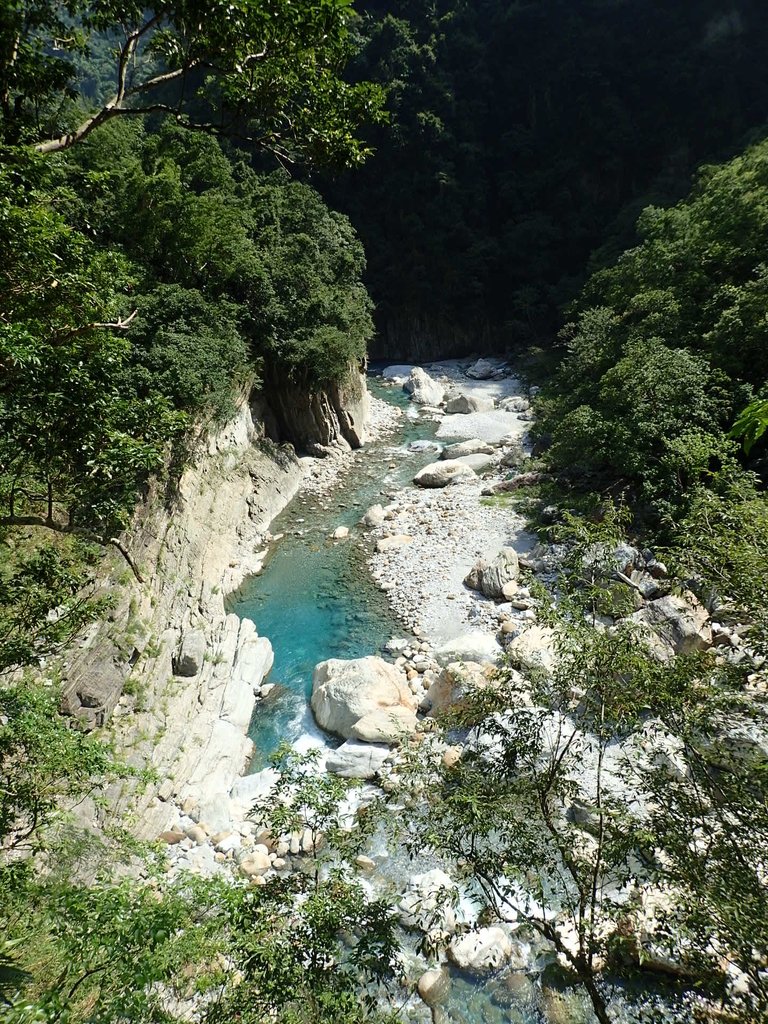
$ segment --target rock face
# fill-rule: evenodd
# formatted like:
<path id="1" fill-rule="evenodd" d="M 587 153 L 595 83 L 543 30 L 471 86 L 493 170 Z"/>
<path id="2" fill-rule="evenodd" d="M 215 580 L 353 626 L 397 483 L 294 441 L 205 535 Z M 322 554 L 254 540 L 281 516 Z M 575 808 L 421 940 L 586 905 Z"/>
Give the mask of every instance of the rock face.
<path id="1" fill-rule="evenodd" d="M 297 448 L 319 456 L 331 446 L 338 445 L 359 448 L 365 442 L 367 422 L 370 414 L 370 400 L 364 379 L 357 366 L 351 365 L 345 382 L 331 384 L 324 391 L 306 384 L 287 381 L 284 376 L 268 373 L 265 382 L 265 393 L 268 397 L 270 433 L 276 441 L 293 443 Z"/>
<path id="2" fill-rule="evenodd" d="M 463 582 L 471 589 L 476 590 L 491 598 L 501 600 L 504 596 L 504 586 L 516 580 L 519 573 L 519 566 L 517 554 L 513 548 L 507 547 L 501 549 L 497 556 L 490 562 L 483 559 L 478 560 Z"/>
<path id="3" fill-rule="evenodd" d="M 661 656 L 671 656 L 671 654 L 685 654 L 700 650 L 707 649 L 712 646 L 712 634 L 707 611 L 691 593 L 684 596 L 668 595 L 649 602 L 640 610 L 629 616 L 626 621 L 633 622 L 650 630 L 668 650 L 666 654 L 663 649 L 656 646 L 657 653 Z"/>
<path id="4" fill-rule="evenodd" d="M 443 400 L 445 392 L 443 386 L 437 382 L 424 370 L 420 367 L 414 367 L 411 371 L 407 380 L 403 387 L 405 391 L 411 395 L 411 399 L 415 404 L 430 406 L 439 406 Z"/>
<path id="5" fill-rule="evenodd" d="M 448 397 L 445 406 L 445 411 L 450 414 L 468 414 L 476 412 L 488 412 L 494 410 L 494 402 L 492 398 L 474 396 L 461 394 Z"/>
<path id="6" fill-rule="evenodd" d="M 456 460 L 448 460 L 429 464 L 414 476 L 414 483 L 422 487 L 441 488 L 462 479 L 473 479 L 476 475 L 474 471 L 470 466 Z"/>
<path id="7" fill-rule="evenodd" d="M 495 451 L 494 447 L 484 440 L 478 438 L 475 438 L 448 445 L 442 450 L 441 459 L 453 459 L 460 458 L 464 456 L 480 454 L 485 455 L 491 455 Z"/>
<path id="8" fill-rule="evenodd" d="M 359 738 L 354 730 L 360 720 L 381 710 L 394 709 L 399 721 L 403 721 L 405 712 L 415 713 L 412 696 L 404 678 L 399 671 L 381 658 L 371 656 L 348 661 L 333 659 L 320 663 L 314 670 L 311 706 L 318 724 L 324 729 L 346 739 Z M 371 727 L 367 730 L 373 734 L 376 727 Z M 372 734 L 371 741 L 376 742 Z"/>

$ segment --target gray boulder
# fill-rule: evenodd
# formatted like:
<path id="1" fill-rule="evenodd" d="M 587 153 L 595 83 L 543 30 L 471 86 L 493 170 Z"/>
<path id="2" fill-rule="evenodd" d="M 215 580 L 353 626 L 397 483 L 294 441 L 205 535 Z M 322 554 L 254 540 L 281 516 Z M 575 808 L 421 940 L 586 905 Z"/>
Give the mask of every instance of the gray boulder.
<path id="1" fill-rule="evenodd" d="M 471 439 L 448 445 L 442 450 L 441 459 L 455 459 L 477 454 L 488 455 L 493 454 L 495 449 L 488 442 L 478 438 Z"/>
<path id="2" fill-rule="evenodd" d="M 710 648 L 712 644 L 712 632 L 708 613 L 692 594 L 688 593 L 683 596 L 668 595 L 649 602 L 645 607 L 629 616 L 625 621 L 632 622 L 652 632 L 668 650 L 668 654 L 685 654 Z M 654 644 L 657 653 L 663 658 L 665 653 L 663 649 Z"/>
<path id="3" fill-rule="evenodd" d="M 439 665 L 445 666 L 453 662 L 459 662 L 496 663 L 502 652 L 494 636 L 478 631 L 474 631 L 454 638 L 444 643 L 434 651 L 434 656 Z"/>
<path id="4" fill-rule="evenodd" d="M 516 579 L 519 573 L 519 565 L 517 553 L 513 548 L 505 547 L 500 550 L 493 560 L 489 562 L 483 559 L 477 561 L 464 580 L 465 585 L 493 599 L 504 599 L 504 586 Z"/>
<path id="5" fill-rule="evenodd" d="M 488 412 L 494 410 L 494 403 L 493 398 L 462 394 L 457 394 L 448 398 L 445 405 L 445 412 L 452 414 L 468 414 L 476 412 Z"/>
<path id="6" fill-rule="evenodd" d="M 207 645 L 204 633 L 197 629 L 190 629 L 183 632 L 179 653 L 175 662 L 175 674 L 184 677 L 195 677 L 200 671 L 203 664 Z"/>
<path id="7" fill-rule="evenodd" d="M 459 456 L 456 460 L 468 466 L 476 473 L 480 474 L 495 466 L 496 460 L 493 455 L 478 453 Z"/>
<path id="8" fill-rule="evenodd" d="M 495 365 L 484 358 L 480 358 L 471 366 L 466 371 L 466 376 L 476 380 L 487 380 L 493 377 L 497 369 Z"/>
<path id="9" fill-rule="evenodd" d="M 431 463 L 422 469 L 414 478 L 414 483 L 422 487 L 431 488 L 442 488 L 463 479 L 473 479 L 476 475 L 472 468 L 459 460 L 446 460 L 438 462 Z"/>

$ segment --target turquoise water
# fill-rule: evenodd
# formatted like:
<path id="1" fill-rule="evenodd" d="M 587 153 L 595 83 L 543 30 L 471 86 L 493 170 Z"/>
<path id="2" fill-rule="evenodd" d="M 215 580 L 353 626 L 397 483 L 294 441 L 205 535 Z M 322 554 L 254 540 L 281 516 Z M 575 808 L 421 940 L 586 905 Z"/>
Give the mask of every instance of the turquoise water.
<path id="1" fill-rule="evenodd" d="M 371 504 L 382 503 L 411 480 L 416 471 L 435 457 L 433 453 L 406 454 L 397 450 L 413 440 L 434 437 L 435 423 L 414 423 L 404 417 L 396 434 L 357 453 L 354 467 L 328 500 L 299 496 L 271 525 L 272 534 L 286 534 L 272 550 L 261 573 L 247 582 L 230 601 L 230 610 L 254 621 L 260 634 L 270 639 L 276 657 L 269 681 L 276 684 L 274 691 L 256 707 L 250 733 L 257 751 L 250 770 L 259 771 L 282 741 L 294 743 L 303 735 L 320 735 L 307 707 L 314 666 L 327 658 L 349 659 L 376 653 L 391 636 L 402 634 L 403 629 L 389 608 L 385 595 L 374 585 L 365 567 L 366 550 L 357 523 Z M 404 409 L 410 404 L 401 390 L 371 382 L 371 391 Z M 350 537 L 338 543 L 328 537 L 340 524 L 350 528 Z"/>

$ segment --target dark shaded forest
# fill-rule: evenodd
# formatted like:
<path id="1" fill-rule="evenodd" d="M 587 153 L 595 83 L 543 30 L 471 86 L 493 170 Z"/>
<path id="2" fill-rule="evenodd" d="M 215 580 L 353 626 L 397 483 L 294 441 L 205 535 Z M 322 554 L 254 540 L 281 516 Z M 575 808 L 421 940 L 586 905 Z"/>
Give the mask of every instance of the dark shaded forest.
<path id="1" fill-rule="evenodd" d="M 636 240 L 635 221 L 645 205 L 674 202 L 686 194 L 698 165 L 731 157 L 763 128 L 768 110 L 768 77 L 764 72 L 768 25 L 763 6 L 755 0 L 671 4 L 656 0 L 535 0 L 531 2 L 379 2 L 362 3 L 364 47 L 354 66 L 357 75 L 386 84 L 391 122 L 368 133 L 376 159 L 324 188 L 331 203 L 349 214 L 368 252 L 368 284 L 377 307 L 378 336 L 371 352 L 383 358 L 426 357 L 550 341 L 559 326 L 562 306 L 574 298 L 590 270 L 606 264 Z"/>

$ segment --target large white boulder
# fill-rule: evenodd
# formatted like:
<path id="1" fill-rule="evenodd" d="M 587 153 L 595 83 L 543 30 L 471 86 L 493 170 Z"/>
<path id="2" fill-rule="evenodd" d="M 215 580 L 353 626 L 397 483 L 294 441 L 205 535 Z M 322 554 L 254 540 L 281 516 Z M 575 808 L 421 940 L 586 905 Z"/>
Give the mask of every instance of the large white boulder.
<path id="1" fill-rule="evenodd" d="M 429 689 L 428 696 L 431 706 L 430 714 L 434 715 L 458 703 L 471 692 L 486 688 L 492 684 L 491 675 L 493 670 L 490 665 L 468 661 L 449 663 L 441 672 L 438 678 Z"/>
<path id="2" fill-rule="evenodd" d="M 474 631 L 449 640 L 434 650 L 435 660 L 442 666 L 446 666 L 452 662 L 496 663 L 502 652 L 494 636 L 478 631 Z"/>
<path id="3" fill-rule="evenodd" d="M 354 724 L 351 731 L 354 738 L 370 743 L 398 743 L 416 731 L 418 726 L 418 720 L 414 711 L 402 705 L 393 707 L 381 708 L 370 712 Z"/>
<path id="4" fill-rule="evenodd" d="M 549 627 L 533 624 L 509 643 L 506 649 L 508 657 L 512 663 L 518 665 L 524 669 L 542 669 L 547 672 L 553 671 L 556 663 L 556 654 L 555 645 L 556 635 L 554 630 Z"/>
<path id="5" fill-rule="evenodd" d="M 400 708 L 415 712 L 413 698 L 404 676 L 392 665 L 374 655 L 365 658 L 350 660 L 333 659 L 319 663 L 314 670 L 311 706 L 318 724 L 326 730 L 347 739 L 355 736 L 354 727 L 359 720 L 381 709 Z"/>
<path id="6" fill-rule="evenodd" d="M 510 547 L 504 547 L 499 552 L 490 562 L 482 558 L 477 561 L 464 580 L 465 585 L 491 598 L 498 599 L 505 597 L 504 587 L 516 579 L 519 573 L 519 563 L 516 551 Z"/>
<path id="7" fill-rule="evenodd" d="M 437 382 L 424 370 L 420 367 L 414 367 L 411 371 L 407 380 L 403 386 L 405 391 L 410 394 L 412 401 L 416 404 L 435 407 L 440 405 L 443 400 L 445 393 L 444 387 Z"/>
<path id="8" fill-rule="evenodd" d="M 420 486 L 430 488 L 441 488 L 460 480 L 467 480 L 475 478 L 476 474 L 471 467 L 458 460 L 448 460 L 429 464 L 414 476 L 414 483 Z"/>
<path id="9" fill-rule="evenodd" d="M 456 461 L 458 461 L 471 468 L 474 472 L 479 474 L 495 466 L 496 460 L 494 456 L 489 454 L 476 453 L 457 457 Z"/>
<path id="10" fill-rule="evenodd" d="M 470 395 L 461 393 L 450 396 L 447 400 L 445 406 L 445 412 L 452 414 L 468 414 L 478 412 L 488 412 L 494 410 L 494 402 L 493 398 Z"/>
<path id="11" fill-rule="evenodd" d="M 390 381 L 407 380 L 414 368 L 412 362 L 396 362 L 390 367 L 386 367 L 382 370 L 381 375 L 384 379 Z"/>

